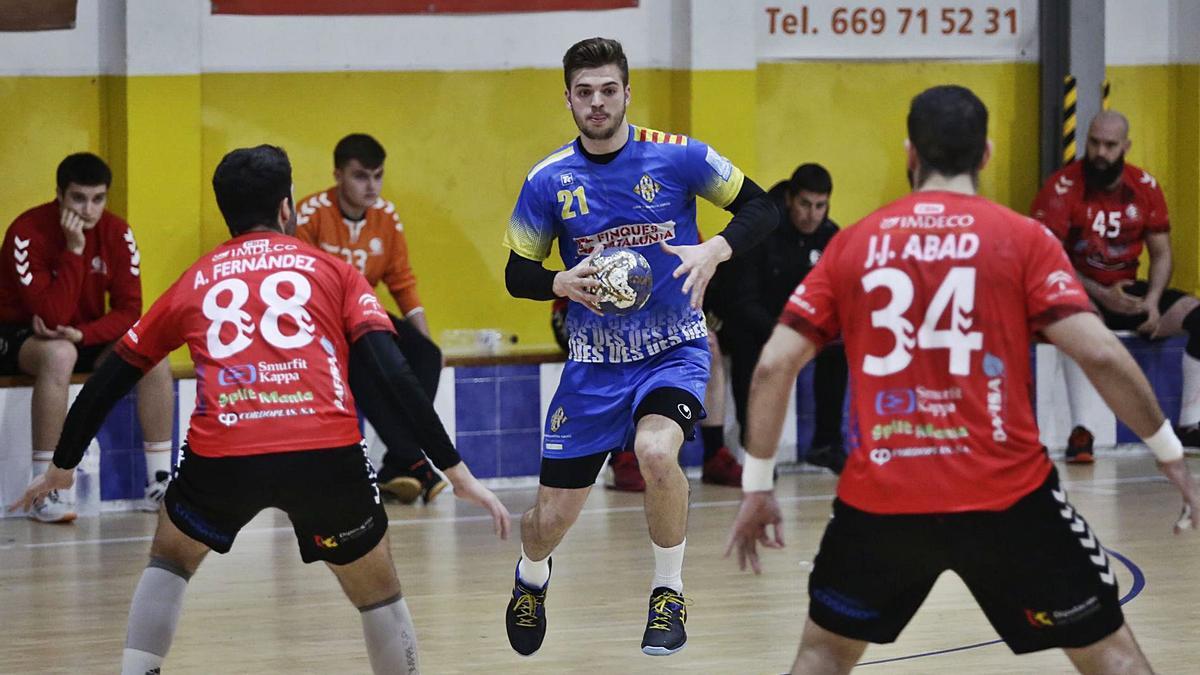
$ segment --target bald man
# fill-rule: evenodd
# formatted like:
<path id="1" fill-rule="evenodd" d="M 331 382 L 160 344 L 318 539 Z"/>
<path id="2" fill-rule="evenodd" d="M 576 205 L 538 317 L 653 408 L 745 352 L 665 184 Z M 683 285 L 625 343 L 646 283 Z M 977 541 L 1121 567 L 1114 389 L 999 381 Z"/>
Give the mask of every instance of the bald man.
<path id="1" fill-rule="evenodd" d="M 1168 285 L 1173 268 L 1167 207 L 1161 186 L 1150 173 L 1124 161 L 1131 144 L 1128 119 L 1116 111 L 1103 111 L 1094 118 L 1087 132 L 1085 158 L 1072 162 L 1050 176 L 1033 203 L 1032 214 L 1062 240 L 1075 269 L 1106 324 L 1111 330 L 1135 330 L 1149 339 L 1162 338 L 1187 332 L 1189 337 L 1182 363 L 1183 393 L 1178 432 L 1185 446 L 1200 448 L 1200 300 Z M 1077 423 L 1068 442 L 1067 462 L 1091 463 L 1093 438 L 1090 431 Z M 1148 252 L 1149 271 L 1146 279 L 1138 279 L 1139 257 L 1144 246 Z M 1072 404 L 1073 423 L 1080 417 Z"/>

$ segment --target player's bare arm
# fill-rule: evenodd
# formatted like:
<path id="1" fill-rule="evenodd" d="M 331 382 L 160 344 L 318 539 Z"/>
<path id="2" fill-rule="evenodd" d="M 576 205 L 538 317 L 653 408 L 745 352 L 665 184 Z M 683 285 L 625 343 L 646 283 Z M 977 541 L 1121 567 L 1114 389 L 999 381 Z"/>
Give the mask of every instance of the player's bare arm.
<path id="1" fill-rule="evenodd" d="M 1173 268 L 1172 252 L 1168 232 L 1149 233 L 1145 238 L 1149 262 L 1148 289 L 1143 302 L 1143 310 L 1149 317 L 1137 328 L 1138 332 L 1150 338 L 1158 338 L 1161 319 L 1159 306 L 1162 295 L 1169 283 Z"/>
<path id="2" fill-rule="evenodd" d="M 1147 379 L 1129 353 L 1111 331 L 1107 330 L 1096 314 L 1078 313 L 1055 322 L 1043 330 L 1043 334 L 1080 366 L 1117 417 L 1149 445 L 1159 459 L 1159 468 L 1180 492 L 1184 502 L 1185 516 L 1175 525 L 1176 534 L 1182 527 L 1200 528 L 1200 508 L 1195 481 L 1183 458 L 1181 445 L 1177 453 L 1171 453 L 1166 461 L 1155 447 L 1154 439 L 1165 429 L 1170 433 L 1170 428 Z M 1180 443 L 1172 431 L 1165 442 Z"/>
<path id="3" fill-rule="evenodd" d="M 1136 282 L 1132 280 L 1123 280 L 1109 286 L 1079 274 L 1078 277 L 1090 297 L 1098 304 L 1116 313 L 1131 315 L 1142 313 L 1142 298 L 1126 293 L 1124 289 Z"/>
<path id="4" fill-rule="evenodd" d="M 747 562 L 755 574 L 762 573 L 757 548 L 759 543 L 768 548 L 783 548 L 782 517 L 773 489 L 773 472 L 775 455 L 787 410 L 790 389 L 800 371 L 817 353 L 816 344 L 787 325 L 777 325 L 763 350 L 753 376 L 749 397 L 746 443 L 747 458 L 743 473 L 743 500 L 727 541 L 725 556 L 737 550 L 739 569 L 745 570 Z M 774 528 L 773 538 L 767 528 Z"/>

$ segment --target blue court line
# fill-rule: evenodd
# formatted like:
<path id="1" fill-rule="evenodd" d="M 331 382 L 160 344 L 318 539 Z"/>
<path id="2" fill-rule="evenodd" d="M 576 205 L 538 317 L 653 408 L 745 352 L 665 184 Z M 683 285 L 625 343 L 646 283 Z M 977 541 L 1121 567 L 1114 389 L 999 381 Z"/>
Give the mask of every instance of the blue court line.
<path id="1" fill-rule="evenodd" d="M 883 664 L 951 653 L 1002 643 L 1002 638 L 956 647 L 891 658 L 861 662 L 855 667 Z M 1130 588 L 1119 601 L 1122 606 L 1130 601 L 1142 592 L 1146 585 L 1145 575 L 1139 567 L 1126 557 L 1110 549 L 1105 548 L 1108 554 L 1120 561 L 1130 572 L 1133 578 L 1133 582 Z"/>

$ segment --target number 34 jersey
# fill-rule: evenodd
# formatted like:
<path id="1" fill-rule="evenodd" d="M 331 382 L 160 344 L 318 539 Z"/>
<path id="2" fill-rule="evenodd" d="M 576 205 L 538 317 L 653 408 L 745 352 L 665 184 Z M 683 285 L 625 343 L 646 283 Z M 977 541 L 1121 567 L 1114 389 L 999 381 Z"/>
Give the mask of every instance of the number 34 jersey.
<path id="1" fill-rule="evenodd" d="M 1055 321 L 1091 308 L 1059 241 L 1042 224 L 979 197 L 947 192 L 919 192 L 896 201 L 835 236 L 817 266 L 793 293 L 780 320 L 820 344 L 842 333 L 850 366 L 851 416 L 849 445 L 853 448 L 838 488 L 839 498 L 858 509 L 876 513 L 935 513 L 1005 509 L 1042 483 L 1052 466 L 1041 449 L 1031 398 L 1030 345 L 1033 334 Z"/>
<path id="2" fill-rule="evenodd" d="M 118 344 L 118 353 L 130 363 L 147 370 L 180 345 L 186 344 L 196 367 L 196 403 L 186 440 L 193 452 L 209 457 L 250 455 L 346 446 L 362 439 L 346 370 L 350 343 L 366 332 L 394 329 L 363 276 L 347 263 L 282 233 L 253 232 L 232 239 L 202 257 L 177 280 Z"/>

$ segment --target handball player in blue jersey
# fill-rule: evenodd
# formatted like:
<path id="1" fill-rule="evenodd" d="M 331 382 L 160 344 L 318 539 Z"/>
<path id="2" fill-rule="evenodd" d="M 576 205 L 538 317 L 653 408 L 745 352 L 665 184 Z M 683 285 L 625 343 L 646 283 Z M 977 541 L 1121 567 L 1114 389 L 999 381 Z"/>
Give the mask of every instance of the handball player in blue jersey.
<path id="1" fill-rule="evenodd" d="M 655 560 L 648 620 L 641 651 L 653 655 L 673 654 L 686 644 L 682 573 L 689 485 L 678 463 L 678 452 L 701 418 L 710 361 L 701 302 L 717 265 L 766 237 L 779 215 L 761 188 L 712 148 L 687 136 L 630 125 L 625 116 L 630 97 L 627 60 L 618 41 L 594 37 L 573 45 L 564 56 L 565 97 L 581 135 L 536 163 L 526 177 L 504 239 L 510 251 L 505 283 L 512 296 L 537 300 L 570 299 L 567 316 L 568 360 L 545 421 L 538 501 L 522 518 L 522 552 L 505 620 L 511 646 L 525 656 L 537 651 L 544 639 L 551 552 L 577 518 L 607 456 L 631 439 L 646 483 L 645 509 Z M 602 249 L 628 247 L 644 256 L 654 273 L 652 291 L 643 308 L 621 316 L 602 314 L 592 257 Z M 696 221 L 696 195 L 735 214 L 723 232 L 701 244 Z M 561 272 L 542 267 L 556 239 L 564 268 Z"/>

